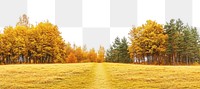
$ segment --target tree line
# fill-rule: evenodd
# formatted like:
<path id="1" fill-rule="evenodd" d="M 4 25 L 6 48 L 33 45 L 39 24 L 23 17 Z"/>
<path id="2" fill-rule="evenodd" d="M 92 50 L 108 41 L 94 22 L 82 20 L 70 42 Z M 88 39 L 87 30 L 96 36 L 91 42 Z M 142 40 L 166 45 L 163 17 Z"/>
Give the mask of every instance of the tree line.
<path id="1" fill-rule="evenodd" d="M 100 46 L 100 47 L 97 53 L 94 48 L 93 48 L 88 51 L 86 45 L 84 47 L 73 45 L 73 46 L 69 43 L 65 43 L 61 36 L 57 26 L 53 24 L 48 21 L 41 22 L 35 25 L 30 24 L 27 15 L 23 14 L 19 19 L 19 21 L 14 28 L 13 26 L 8 26 L 4 28 L 3 33 L 0 34 L 0 63 L 2 64 L 6 64 L 27 63 L 65 63 L 86 62 L 101 62 L 104 60 L 104 56 L 105 52 L 104 51 L 104 47 Z"/>
<path id="2" fill-rule="evenodd" d="M 155 21 L 149 20 L 146 21 L 146 23 L 141 25 L 142 26 L 134 27 L 130 30 L 129 35 L 130 43 L 126 42 L 124 42 L 125 44 L 121 44 L 123 43 L 122 39 L 120 43 L 119 38 L 116 38 L 112 46 L 107 50 L 106 57 L 106 61 L 117 62 L 123 62 L 123 63 L 127 62 L 140 64 L 144 64 L 173 65 L 180 65 L 185 64 L 189 65 L 190 64 L 199 63 L 200 56 L 200 52 L 199 35 L 196 28 L 183 23 L 180 19 L 176 20 L 172 19 L 168 23 L 167 21 L 165 25 L 160 24 Z M 120 50 L 126 49 L 127 47 L 127 50 L 121 51 Z"/>
<path id="3" fill-rule="evenodd" d="M 74 44 L 66 43 L 61 36 L 57 26 L 53 24 L 48 21 L 40 22 L 36 25 L 30 24 L 27 15 L 23 14 L 19 19 L 15 27 L 11 26 L 6 26 L 1 34 L 0 32 L 0 64 L 5 64 L 28 63 L 65 63 L 96 62 L 100 62 L 107 61 L 105 62 L 126 63 L 146 64 L 169 65 L 176 65 L 200 63 L 200 52 L 199 35 L 196 27 L 189 26 L 188 24 L 184 24 L 180 19 L 176 20 L 172 19 L 170 21 L 163 25 L 151 20 L 147 20 L 146 23 L 141 25 L 142 26 L 133 27 L 128 34 L 129 36 L 129 42 L 126 37 L 121 38 L 117 37 L 111 45 L 109 49 L 105 50 L 101 45 L 97 51 L 93 48 L 88 50 L 86 46 L 81 47 Z"/>
<path id="4" fill-rule="evenodd" d="M 108 62 L 123 63 L 131 63 L 133 62 L 130 57 L 128 49 L 128 42 L 126 38 L 124 36 L 121 40 L 119 37 L 116 37 L 115 40 L 108 50 L 106 52 L 106 56 L 105 61 Z"/>

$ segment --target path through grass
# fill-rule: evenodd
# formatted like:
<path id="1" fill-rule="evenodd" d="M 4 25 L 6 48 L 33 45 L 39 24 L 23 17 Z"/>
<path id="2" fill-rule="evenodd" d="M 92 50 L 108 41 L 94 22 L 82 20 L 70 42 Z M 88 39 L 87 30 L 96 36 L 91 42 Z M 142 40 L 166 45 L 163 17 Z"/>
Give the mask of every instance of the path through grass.
<path id="1" fill-rule="evenodd" d="M 75 63 L 73 64 L 33 64 L 11 65 L 0 65 L 0 89 L 200 89 L 200 66 L 165 66 L 143 65 L 126 64 L 114 63 Z"/>
<path id="2" fill-rule="evenodd" d="M 107 80 L 110 78 L 107 78 L 107 73 L 105 72 L 105 68 L 103 63 L 97 63 L 95 67 L 94 73 L 95 71 L 95 78 L 94 76 L 95 79 L 93 84 L 91 88 L 92 89 L 112 89 L 109 84 L 110 82 Z"/>

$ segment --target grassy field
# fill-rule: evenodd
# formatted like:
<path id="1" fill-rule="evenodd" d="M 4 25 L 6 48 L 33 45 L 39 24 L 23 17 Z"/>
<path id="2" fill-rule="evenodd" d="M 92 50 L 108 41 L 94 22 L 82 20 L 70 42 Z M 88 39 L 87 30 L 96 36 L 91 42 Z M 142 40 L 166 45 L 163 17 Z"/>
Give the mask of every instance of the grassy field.
<path id="1" fill-rule="evenodd" d="M 29 88 L 42 89 L 80 89 L 78 88 L 85 89 L 139 89 L 137 88 L 146 89 L 152 89 L 156 88 L 163 89 L 185 89 L 183 88 L 195 89 L 200 88 L 200 66 L 163 66 L 141 65 L 128 64 L 110 63 L 78 63 L 74 64 L 38 64 L 16 65 L 0 65 L 0 89 L 25 89 Z"/>

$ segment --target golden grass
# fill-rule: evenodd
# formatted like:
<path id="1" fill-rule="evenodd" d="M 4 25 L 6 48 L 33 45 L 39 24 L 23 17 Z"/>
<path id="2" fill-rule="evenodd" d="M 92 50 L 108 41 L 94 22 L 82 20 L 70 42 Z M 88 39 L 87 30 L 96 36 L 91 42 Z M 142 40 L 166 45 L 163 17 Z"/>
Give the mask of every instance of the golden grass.
<path id="1" fill-rule="evenodd" d="M 147 65 L 143 65 L 123 64 L 118 64 L 108 63 L 110 64 L 106 64 L 106 69 L 110 76 L 110 82 L 113 87 L 117 89 L 139 89 L 137 88 L 146 89 L 183 89 L 187 88 L 192 89 L 196 89 L 200 88 L 200 66 L 159 66 Z"/>
<path id="2" fill-rule="evenodd" d="M 92 82 L 94 78 L 92 77 L 94 76 L 93 73 L 94 64 L 90 63 L 83 63 L 79 64 L 40 64 L 16 65 L 1 65 L 0 68 L 0 89 L 25 89 L 29 88 L 46 89 L 58 89 L 69 88 L 73 89 L 82 88 L 86 88 L 91 85 Z"/>
<path id="3" fill-rule="evenodd" d="M 72 64 L 38 64 L 16 65 L 0 65 L 0 89 L 25 89 L 29 88 L 42 89 L 83 89 L 137 89 L 139 88 L 144 89 L 157 89 L 155 88 L 164 89 L 186 89 L 184 88 L 195 89 L 200 88 L 200 66 L 164 66 L 142 65 L 127 64 L 113 63 L 76 63 Z"/>

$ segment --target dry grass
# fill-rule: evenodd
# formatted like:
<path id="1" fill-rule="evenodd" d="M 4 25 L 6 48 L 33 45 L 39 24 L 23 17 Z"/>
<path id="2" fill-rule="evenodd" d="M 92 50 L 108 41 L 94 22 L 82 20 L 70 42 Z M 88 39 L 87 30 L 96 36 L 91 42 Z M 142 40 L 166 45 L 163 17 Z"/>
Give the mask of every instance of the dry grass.
<path id="1" fill-rule="evenodd" d="M 79 64 L 48 64 L 22 65 L 1 65 L 0 68 L 0 88 L 10 89 L 25 89 L 30 88 L 45 89 L 56 89 L 69 88 L 73 89 L 82 88 L 87 88 L 92 82 L 94 78 L 92 77 L 94 76 L 93 73 L 94 64 L 90 63 L 83 63 Z"/>
<path id="2" fill-rule="evenodd" d="M 137 88 L 146 89 L 144 88 L 151 89 L 157 88 L 166 89 L 185 89 L 183 88 L 195 89 L 200 88 L 200 66 L 163 66 L 141 65 L 126 64 L 110 63 L 77 63 L 73 64 L 39 64 L 17 65 L 0 65 L 0 89 L 25 89 L 29 88 L 42 89 L 78 89 L 82 88 L 91 89 L 102 89 L 100 88 L 109 89 L 139 89 Z"/>
<path id="3" fill-rule="evenodd" d="M 170 89 L 183 89 L 187 88 L 192 89 L 199 89 L 200 87 L 200 66 L 161 66 L 143 65 L 123 64 L 118 64 L 108 63 L 110 64 L 106 64 L 106 69 L 110 76 L 110 82 L 114 88 L 123 89 L 139 89 L 137 88 L 146 89 Z"/>

